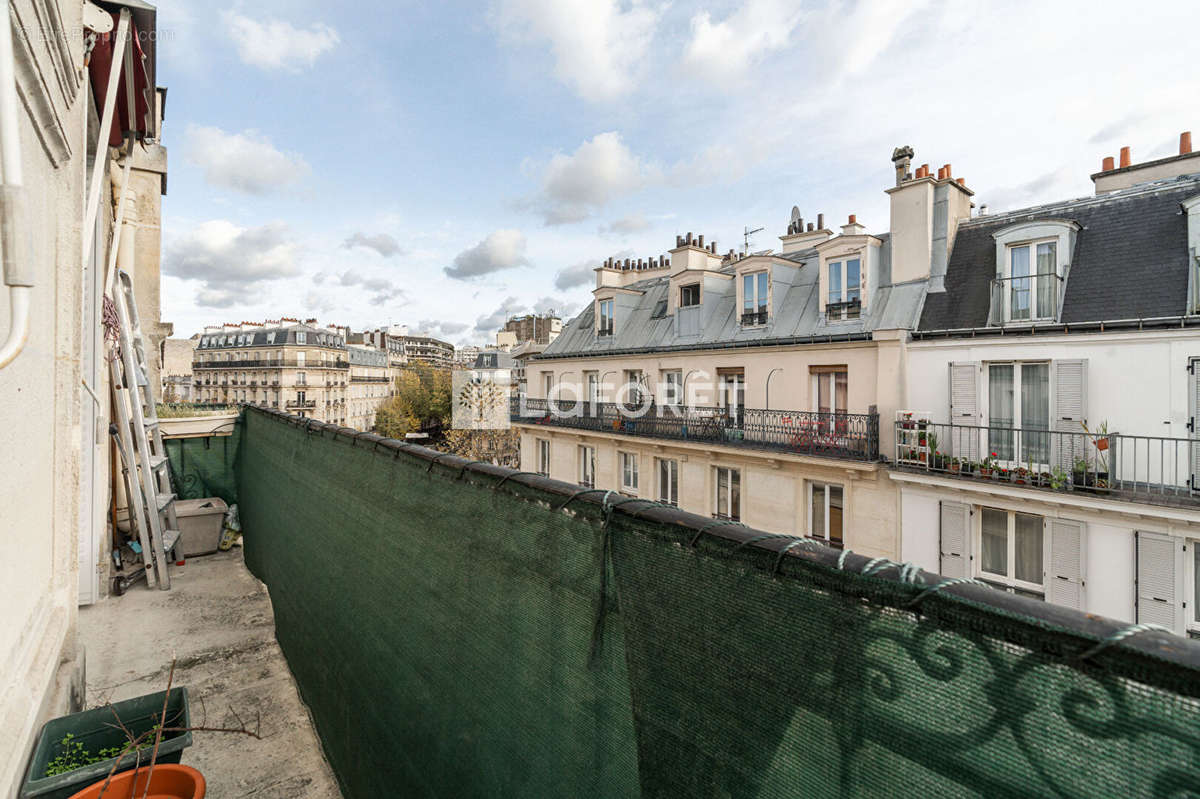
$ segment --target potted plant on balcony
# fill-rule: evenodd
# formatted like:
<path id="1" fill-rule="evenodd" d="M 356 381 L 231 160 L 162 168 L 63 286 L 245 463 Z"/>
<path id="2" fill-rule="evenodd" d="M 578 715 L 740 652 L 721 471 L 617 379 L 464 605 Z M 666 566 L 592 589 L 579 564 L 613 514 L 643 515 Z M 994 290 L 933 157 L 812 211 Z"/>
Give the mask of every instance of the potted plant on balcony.
<path id="1" fill-rule="evenodd" d="M 1069 476 L 1062 468 L 1056 466 L 1052 471 L 1049 484 L 1052 489 L 1057 490 L 1061 490 L 1065 488 L 1069 490 L 1071 487 Z"/>
<path id="2" fill-rule="evenodd" d="M 1071 477 L 1074 486 L 1080 488 L 1086 488 L 1094 484 L 1094 475 L 1089 472 L 1087 460 L 1081 456 L 1074 461 Z"/>
<path id="3" fill-rule="evenodd" d="M 1030 472 L 1028 468 L 1021 466 L 1016 469 L 1012 474 L 1014 483 L 1020 485 L 1024 485 L 1028 483 Z"/>
<path id="4" fill-rule="evenodd" d="M 955 474 L 959 474 L 962 468 L 962 462 L 960 458 L 954 457 L 949 459 L 948 466 L 950 473 Z"/>
<path id="5" fill-rule="evenodd" d="M 986 456 L 979 465 L 979 475 L 981 478 L 988 479 L 992 478 L 993 473 L 994 461 L 997 453 L 993 452 Z"/>

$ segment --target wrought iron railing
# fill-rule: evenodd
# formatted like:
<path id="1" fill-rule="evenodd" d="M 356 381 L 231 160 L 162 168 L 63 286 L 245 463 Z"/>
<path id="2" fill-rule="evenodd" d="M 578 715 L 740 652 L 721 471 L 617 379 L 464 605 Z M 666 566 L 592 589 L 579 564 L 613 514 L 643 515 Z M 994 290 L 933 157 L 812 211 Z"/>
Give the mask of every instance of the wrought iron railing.
<path id="1" fill-rule="evenodd" d="M 982 480 L 1006 481 L 1017 485 L 1059 491 L 1080 491 L 1131 500 L 1157 502 L 1199 502 L 1194 467 L 1200 440 L 1110 433 L 1092 433 L 998 426 L 980 426 L 932 423 L 919 420 L 896 421 L 896 465 Z"/>
<path id="2" fill-rule="evenodd" d="M 991 295 L 988 324 L 994 326 L 1015 323 L 1057 320 L 1063 277 L 1051 272 L 1019 277 L 998 278 L 991 280 Z"/>
<path id="3" fill-rule="evenodd" d="M 752 326 L 763 325 L 767 324 L 768 312 L 764 309 L 756 311 L 742 313 L 741 318 L 741 326 Z"/>
<path id="4" fill-rule="evenodd" d="M 857 319 L 861 316 L 861 300 L 852 300 L 826 304 L 826 318 L 830 320 Z"/>
<path id="5" fill-rule="evenodd" d="M 302 368 L 330 368 L 345 369 L 349 367 L 349 362 L 344 360 L 336 360 L 316 361 L 306 360 L 302 363 L 296 359 L 258 359 L 256 360 L 202 361 L 193 361 L 193 369 L 234 370 L 289 367 Z"/>
<path id="6" fill-rule="evenodd" d="M 510 411 L 512 421 L 663 439 L 687 440 L 860 461 L 876 461 L 879 456 L 879 414 L 820 413 L 814 412 L 645 404 L 597 403 L 572 400 L 512 398 Z"/>
<path id="7" fill-rule="evenodd" d="M 357 376 L 352 374 L 350 377 L 350 382 L 364 383 L 387 383 L 391 378 L 384 376 Z M 337 385 L 336 381 L 333 385 Z"/>
<path id="8" fill-rule="evenodd" d="M 285 403 L 285 407 L 290 408 L 316 408 L 316 399 L 311 400 L 289 400 Z"/>

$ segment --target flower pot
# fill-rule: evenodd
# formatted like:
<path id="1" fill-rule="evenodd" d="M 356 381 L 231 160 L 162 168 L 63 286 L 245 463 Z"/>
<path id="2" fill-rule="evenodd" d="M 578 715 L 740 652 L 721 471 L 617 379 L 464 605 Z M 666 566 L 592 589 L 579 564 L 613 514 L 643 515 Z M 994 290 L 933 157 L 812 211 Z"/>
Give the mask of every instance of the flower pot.
<path id="1" fill-rule="evenodd" d="M 1109 447 L 1109 440 L 1106 436 L 1095 440 L 1094 443 L 1097 450 L 1102 451 L 1106 451 Z"/>
<path id="2" fill-rule="evenodd" d="M 52 776 L 45 776 L 49 764 L 62 754 L 61 740 L 69 734 L 89 752 L 94 754 L 105 748 L 124 746 L 128 738 L 115 724 L 114 714 L 137 736 L 148 730 L 156 723 L 163 708 L 164 690 L 54 719 L 43 726 L 36 741 L 23 784 L 18 794 L 19 799 L 66 799 L 97 780 L 103 780 L 112 768 L 114 759 L 107 759 Z M 180 686 L 172 689 L 166 708 L 167 727 L 190 727 L 190 718 L 187 687 Z M 183 749 L 192 744 L 191 731 L 164 733 L 159 745 L 157 764 L 179 763 Z M 122 756 L 118 771 L 133 769 L 138 763 L 139 753 L 131 751 Z M 143 761 L 149 756 L 144 748 L 140 753 Z M 122 794 L 106 792 L 106 796 L 116 797 Z"/>
<path id="3" fill-rule="evenodd" d="M 206 792 L 206 784 L 203 775 L 192 767 L 176 764 L 156 764 L 152 769 L 148 766 L 115 775 L 105 789 L 105 778 L 72 795 L 69 799 L 99 799 L 102 788 L 106 797 L 143 796 L 149 779 L 149 796 L 155 799 L 203 799 Z"/>

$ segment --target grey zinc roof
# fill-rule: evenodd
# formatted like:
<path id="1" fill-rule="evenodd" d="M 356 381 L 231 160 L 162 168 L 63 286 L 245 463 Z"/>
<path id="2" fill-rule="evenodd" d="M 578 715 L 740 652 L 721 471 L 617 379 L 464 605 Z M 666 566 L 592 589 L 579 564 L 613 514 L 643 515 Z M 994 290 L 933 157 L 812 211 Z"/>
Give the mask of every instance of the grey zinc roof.
<path id="1" fill-rule="evenodd" d="M 736 292 L 730 291 L 711 300 L 715 305 L 707 310 L 706 323 L 697 336 L 682 336 L 677 333 L 675 316 L 669 314 L 661 318 L 652 318 L 656 304 L 667 299 L 670 278 L 663 276 L 636 282 L 627 287 L 642 292 L 634 306 L 608 336 L 595 336 L 594 303 L 587 304 L 580 314 L 565 325 L 562 333 L 537 359 L 640 352 L 703 349 L 868 338 L 874 329 L 897 325 L 911 329 L 918 318 L 925 287 L 924 282 L 897 286 L 881 286 L 872 301 L 870 312 L 857 320 L 826 322 L 820 312 L 817 282 L 817 252 L 809 249 L 781 256 L 799 267 L 793 284 L 775 282 L 775 291 L 785 289 L 785 296 L 778 300 L 766 326 L 742 327 L 736 307 Z M 735 268 L 731 265 L 718 271 L 731 275 Z M 886 236 L 882 236 L 885 249 L 891 245 Z"/>
<path id="2" fill-rule="evenodd" d="M 1080 225 L 1066 283 L 1060 322 L 1070 324 L 1183 316 L 1187 310 L 1188 269 L 1187 222 L 1179 203 L 1200 193 L 1200 174 L 1137 185 L 1112 194 L 1077 199 L 974 219 L 960 226 L 945 276 L 945 291 L 927 295 L 919 326 L 920 331 L 965 330 L 987 326 L 991 285 L 997 268 L 993 233 L 1014 223 L 1045 218 L 1069 219 Z"/>

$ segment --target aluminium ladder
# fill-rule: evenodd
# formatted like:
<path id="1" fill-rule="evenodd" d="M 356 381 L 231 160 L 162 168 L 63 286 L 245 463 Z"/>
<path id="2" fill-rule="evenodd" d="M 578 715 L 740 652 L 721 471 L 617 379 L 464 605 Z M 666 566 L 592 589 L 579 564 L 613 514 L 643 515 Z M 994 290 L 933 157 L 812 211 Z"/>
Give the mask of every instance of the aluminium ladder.
<path id="1" fill-rule="evenodd" d="M 180 537 L 175 507 L 176 496 L 171 489 L 168 461 L 156 411 L 154 391 L 149 381 L 144 340 L 137 312 L 131 277 L 125 272 L 119 270 L 113 293 L 119 324 L 120 353 L 111 362 L 115 414 L 125 467 L 125 479 L 131 522 L 137 525 L 148 586 L 158 585 L 163 591 L 170 588 L 167 553 L 176 547 Z"/>

